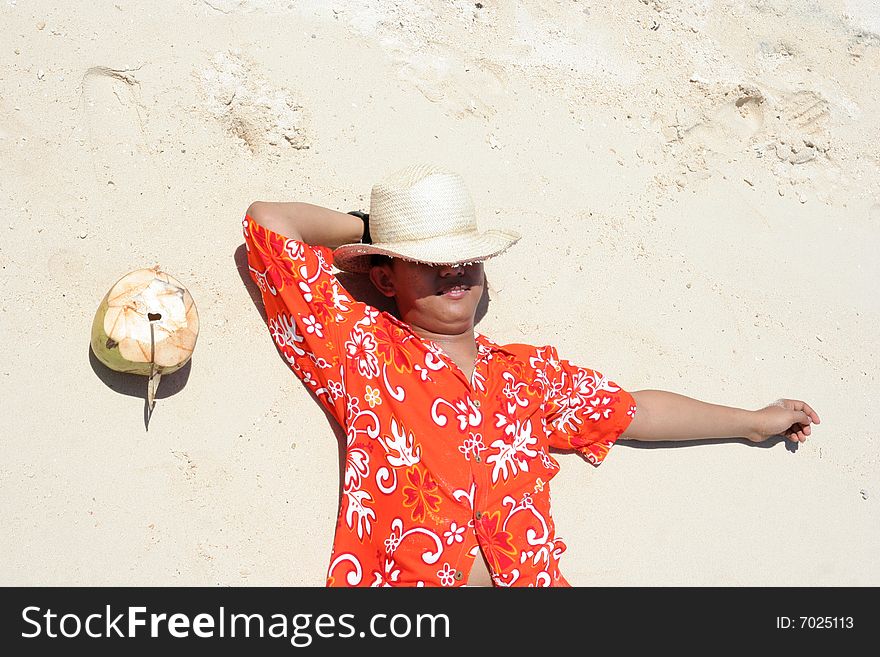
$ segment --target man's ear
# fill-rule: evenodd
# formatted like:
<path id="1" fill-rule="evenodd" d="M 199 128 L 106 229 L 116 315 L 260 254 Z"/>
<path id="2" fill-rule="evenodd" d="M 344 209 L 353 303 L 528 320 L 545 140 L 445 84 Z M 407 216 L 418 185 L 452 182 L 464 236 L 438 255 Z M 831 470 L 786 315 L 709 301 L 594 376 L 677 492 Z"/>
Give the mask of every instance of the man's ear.
<path id="1" fill-rule="evenodd" d="M 370 280 L 380 293 L 387 297 L 395 297 L 395 286 L 391 274 L 389 265 L 373 265 L 369 272 Z"/>

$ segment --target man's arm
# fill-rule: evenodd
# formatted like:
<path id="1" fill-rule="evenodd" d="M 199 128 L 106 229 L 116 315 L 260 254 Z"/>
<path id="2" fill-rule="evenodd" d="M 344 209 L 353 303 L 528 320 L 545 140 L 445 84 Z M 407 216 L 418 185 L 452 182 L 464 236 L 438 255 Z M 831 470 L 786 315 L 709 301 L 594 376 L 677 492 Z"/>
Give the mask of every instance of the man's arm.
<path id="1" fill-rule="evenodd" d="M 259 224 L 281 235 L 313 245 L 319 245 L 335 248 L 343 244 L 359 242 L 363 234 L 364 224 L 362 220 L 355 216 L 315 205 L 301 202 L 273 202 L 255 201 L 248 207 L 247 214 Z"/>
<path id="2" fill-rule="evenodd" d="M 757 411 L 752 411 L 704 402 L 671 392 L 656 390 L 640 390 L 632 393 L 637 407 L 635 416 L 621 437 L 645 441 L 691 440 L 709 438 L 743 437 L 755 442 L 760 442 L 773 435 L 783 435 L 793 441 L 804 442 L 811 431 L 811 422 L 820 423 L 818 415 L 804 402 L 797 400 L 781 399 Z"/>

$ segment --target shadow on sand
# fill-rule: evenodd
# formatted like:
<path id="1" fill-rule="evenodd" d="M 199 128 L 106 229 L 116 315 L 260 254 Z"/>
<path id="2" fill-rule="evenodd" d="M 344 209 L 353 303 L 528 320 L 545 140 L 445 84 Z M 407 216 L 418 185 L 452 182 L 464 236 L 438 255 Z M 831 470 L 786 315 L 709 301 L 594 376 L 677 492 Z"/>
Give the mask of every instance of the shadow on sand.
<path id="1" fill-rule="evenodd" d="M 90 345 L 87 345 L 89 362 L 96 376 L 109 388 L 123 395 L 142 398 L 144 402 L 144 429 L 148 431 L 151 411 L 147 402 L 147 393 L 148 377 L 139 375 L 116 372 L 103 364 L 94 354 Z M 163 375 L 157 390 L 156 400 L 167 398 L 177 393 L 185 387 L 192 367 L 192 357 L 182 368 L 170 374 Z"/>

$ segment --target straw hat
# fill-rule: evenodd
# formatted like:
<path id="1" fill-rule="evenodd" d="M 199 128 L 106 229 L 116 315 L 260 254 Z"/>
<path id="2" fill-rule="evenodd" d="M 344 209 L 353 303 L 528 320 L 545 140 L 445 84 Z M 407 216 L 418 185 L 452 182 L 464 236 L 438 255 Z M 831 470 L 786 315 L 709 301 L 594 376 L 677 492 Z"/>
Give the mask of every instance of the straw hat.
<path id="1" fill-rule="evenodd" d="M 520 239 L 520 235 L 510 230 L 494 230 L 478 231 L 473 200 L 461 176 L 442 167 L 429 164 L 416 164 L 395 172 L 372 188 L 369 219 L 370 244 L 357 243 L 343 245 L 334 250 L 334 260 L 337 267 L 342 270 L 365 273 L 370 270 L 370 254 L 380 254 L 430 264 L 451 264 L 477 262 L 500 254 Z"/>

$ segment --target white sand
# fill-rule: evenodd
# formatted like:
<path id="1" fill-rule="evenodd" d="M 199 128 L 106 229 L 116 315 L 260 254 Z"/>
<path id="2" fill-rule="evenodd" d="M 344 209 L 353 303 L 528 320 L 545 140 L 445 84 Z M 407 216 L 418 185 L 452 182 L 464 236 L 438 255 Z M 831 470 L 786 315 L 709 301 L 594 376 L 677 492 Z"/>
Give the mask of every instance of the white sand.
<path id="1" fill-rule="evenodd" d="M 572 361 L 601 370 L 628 389 L 658 388 L 750 409 L 783 397 L 806 399 L 824 420 L 797 452 L 776 441 L 765 448 L 734 440 L 682 445 L 621 442 L 598 469 L 569 454 L 553 484 L 557 530 L 568 544 L 563 570 L 574 585 L 880 585 L 880 467 L 871 410 L 878 399 L 880 195 L 880 11 L 873 2 L 800 0 L 530 2 L 411 0 L 406 2 L 222 0 L 69 3 L 0 0 L 0 264 L 3 274 L 0 333 L 6 346 L 0 365 L 0 584 L 324 584 L 339 494 L 337 442 L 327 418 L 279 358 L 236 266 L 241 216 L 252 200 L 301 200 L 342 210 L 367 209 L 371 184 L 395 168 L 426 159 L 459 169 L 471 186 L 484 226 L 509 225 L 526 237 L 488 267 L 491 302 L 479 329 L 499 342 L 553 343 Z M 158 263 L 191 289 L 203 324 L 186 386 L 161 391 L 148 433 L 143 427 L 145 380 L 114 376 L 90 365 L 88 342 L 93 314 L 103 295 L 123 273 Z"/>

